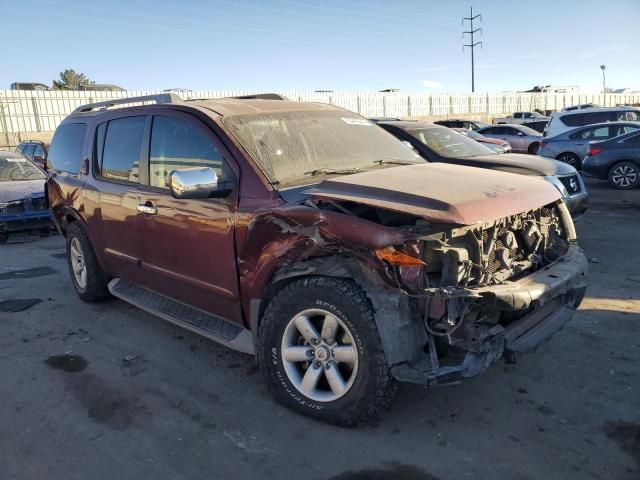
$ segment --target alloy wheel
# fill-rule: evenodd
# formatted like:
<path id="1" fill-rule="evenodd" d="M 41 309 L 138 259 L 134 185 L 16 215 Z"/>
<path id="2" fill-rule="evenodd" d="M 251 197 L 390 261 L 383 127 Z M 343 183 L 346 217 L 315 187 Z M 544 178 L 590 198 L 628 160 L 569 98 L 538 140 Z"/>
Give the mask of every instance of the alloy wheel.
<path id="1" fill-rule="evenodd" d="M 617 186 L 627 188 L 636 183 L 638 176 L 638 171 L 629 165 L 620 165 L 613 170 L 611 177 L 612 182 Z"/>
<path id="2" fill-rule="evenodd" d="M 309 309 L 299 313 L 290 320 L 284 331 L 281 347 L 283 367 L 289 380 L 298 391 L 310 399 L 320 402 L 331 402 L 344 396 L 352 387 L 358 373 L 358 353 L 353 336 L 344 322 L 328 311 L 320 309 Z"/>
<path id="3" fill-rule="evenodd" d="M 69 259 L 75 279 L 79 287 L 82 289 L 86 288 L 87 284 L 87 270 L 82 246 L 78 238 L 74 236 L 70 243 L 70 252 Z"/>

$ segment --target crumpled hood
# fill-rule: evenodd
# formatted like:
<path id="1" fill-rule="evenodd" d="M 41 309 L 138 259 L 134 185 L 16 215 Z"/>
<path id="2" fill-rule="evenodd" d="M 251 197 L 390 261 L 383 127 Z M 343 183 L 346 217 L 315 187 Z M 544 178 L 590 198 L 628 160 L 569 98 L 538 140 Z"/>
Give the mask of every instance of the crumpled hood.
<path id="1" fill-rule="evenodd" d="M 37 180 L 17 181 L 6 181 L 0 182 L 0 203 L 9 202 L 26 198 L 31 198 L 44 197 L 44 179 Z"/>
<path id="2" fill-rule="evenodd" d="M 475 163 L 481 168 L 492 168 L 497 170 L 526 175 L 537 175 L 544 176 L 565 175 L 576 174 L 575 168 L 565 163 L 555 160 L 535 155 L 521 154 L 499 154 L 495 155 L 478 156 L 466 158 L 464 164 L 470 166 Z"/>
<path id="3" fill-rule="evenodd" d="M 466 225 L 493 220 L 535 209 L 554 202 L 560 198 L 560 193 L 554 186 L 541 178 L 533 178 L 501 172 L 440 163 L 427 163 L 415 165 L 394 167 L 330 178 L 303 193 L 324 199 L 350 201 L 381 208 L 415 215 L 437 223 L 448 223 Z"/>

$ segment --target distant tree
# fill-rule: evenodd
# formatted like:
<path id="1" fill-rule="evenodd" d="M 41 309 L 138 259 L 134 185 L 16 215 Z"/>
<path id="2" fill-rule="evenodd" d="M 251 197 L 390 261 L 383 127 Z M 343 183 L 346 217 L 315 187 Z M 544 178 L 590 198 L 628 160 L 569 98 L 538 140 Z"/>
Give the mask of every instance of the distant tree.
<path id="1" fill-rule="evenodd" d="M 67 69 L 59 74 L 59 80 L 53 80 L 53 88 L 60 90 L 76 90 L 80 88 L 78 87 L 94 84 L 95 82 L 89 79 L 85 74 L 77 72 L 72 69 Z"/>

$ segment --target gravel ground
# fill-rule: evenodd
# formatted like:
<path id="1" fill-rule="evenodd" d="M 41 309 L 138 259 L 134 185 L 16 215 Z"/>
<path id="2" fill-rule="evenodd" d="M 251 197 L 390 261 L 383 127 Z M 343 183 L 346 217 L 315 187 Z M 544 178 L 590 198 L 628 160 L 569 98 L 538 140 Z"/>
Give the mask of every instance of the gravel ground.
<path id="1" fill-rule="evenodd" d="M 390 410 L 376 423 L 349 430 L 317 422 L 282 408 L 272 400 L 252 359 L 177 328 L 116 299 L 90 306 L 75 296 L 66 267 L 63 240 L 59 237 L 18 236 L 0 248 L 0 443 L 0 479 L 8 479 L 245 479 L 492 479 L 640 479 L 640 325 L 640 191 L 614 192 L 602 182 L 589 180 L 593 207 L 578 224 L 580 241 L 591 261 L 587 298 L 572 322 L 552 339 L 514 365 L 496 364 L 487 374 L 459 385 L 432 389 L 403 384 Z"/>

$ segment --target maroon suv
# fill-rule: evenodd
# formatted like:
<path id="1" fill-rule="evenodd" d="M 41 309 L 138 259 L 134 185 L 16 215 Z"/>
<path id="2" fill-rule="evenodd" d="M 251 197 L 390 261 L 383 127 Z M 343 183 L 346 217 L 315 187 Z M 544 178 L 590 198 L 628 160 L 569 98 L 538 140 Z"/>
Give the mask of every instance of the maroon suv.
<path id="1" fill-rule="evenodd" d="M 90 303 L 113 295 L 162 318 L 242 352 L 255 355 L 275 397 L 288 406 L 337 424 L 352 425 L 374 415 L 391 400 L 397 380 L 428 385 L 451 382 L 481 373 L 500 357 L 530 350 L 559 330 L 570 318 L 584 296 L 585 257 L 577 245 L 573 222 L 556 188 L 541 179 L 454 165 L 426 163 L 392 135 L 357 114 L 332 106 L 273 99 L 228 99 L 183 101 L 168 95 L 88 105 L 75 110 L 57 129 L 49 153 L 48 197 L 60 230 L 66 237 L 70 277 L 79 296 Z"/>

